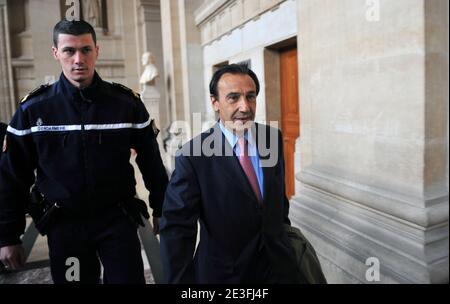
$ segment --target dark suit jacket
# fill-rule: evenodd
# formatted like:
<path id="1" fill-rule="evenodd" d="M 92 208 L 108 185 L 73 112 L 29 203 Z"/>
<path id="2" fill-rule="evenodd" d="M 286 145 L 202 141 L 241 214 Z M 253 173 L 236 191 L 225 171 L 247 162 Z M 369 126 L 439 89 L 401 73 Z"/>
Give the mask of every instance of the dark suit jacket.
<path id="1" fill-rule="evenodd" d="M 290 224 L 288 217 L 289 205 L 285 192 L 283 150 L 280 130 L 256 123 L 253 128 L 262 165 L 266 162 L 273 162 L 273 166 L 263 167 L 264 183 L 264 201 L 261 207 L 231 147 L 221 131 L 217 123 L 212 129 L 193 139 L 182 148 L 176 158 L 176 167 L 166 192 L 161 223 L 161 257 L 166 280 L 170 283 L 293 283 L 299 282 L 299 274 L 296 268 L 295 254 L 283 226 L 284 222 Z M 200 241 L 196 252 L 197 219 L 200 223 Z"/>

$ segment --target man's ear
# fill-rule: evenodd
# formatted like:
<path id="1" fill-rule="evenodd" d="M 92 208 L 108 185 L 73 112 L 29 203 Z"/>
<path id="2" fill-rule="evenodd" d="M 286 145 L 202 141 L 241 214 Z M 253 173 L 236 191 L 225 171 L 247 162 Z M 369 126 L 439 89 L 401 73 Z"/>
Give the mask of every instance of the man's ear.
<path id="1" fill-rule="evenodd" d="M 57 55 L 58 50 L 57 48 L 53 46 L 51 49 L 52 51 L 53 57 L 54 55 L 55 60 L 56 60 L 60 59 L 58 57 L 58 53 Z"/>
<path id="2" fill-rule="evenodd" d="M 213 95 L 210 95 L 210 98 L 214 111 L 218 112 L 219 108 L 219 102 L 217 98 Z"/>
<path id="3" fill-rule="evenodd" d="M 98 59 L 99 53 L 99 46 L 97 45 L 95 46 L 96 54 L 96 59 Z"/>

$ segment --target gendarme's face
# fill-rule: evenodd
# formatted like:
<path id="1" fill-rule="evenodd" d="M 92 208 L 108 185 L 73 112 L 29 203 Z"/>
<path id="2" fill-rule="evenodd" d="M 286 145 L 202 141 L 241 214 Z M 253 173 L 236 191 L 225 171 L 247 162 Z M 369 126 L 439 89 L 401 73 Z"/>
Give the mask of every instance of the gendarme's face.
<path id="1" fill-rule="evenodd" d="M 220 79 L 218 83 L 218 99 L 211 97 L 211 99 L 215 111 L 219 113 L 220 118 L 227 128 L 235 132 L 239 133 L 249 128 L 254 121 L 256 108 L 256 86 L 252 78 L 248 75 L 225 73 Z"/>
<path id="2" fill-rule="evenodd" d="M 94 42 L 91 34 L 85 34 L 77 36 L 66 34 L 59 34 L 57 48 L 53 47 L 52 51 L 55 58 L 60 64 L 65 76 L 74 86 L 79 87 L 89 86 L 92 82 L 95 71 L 95 64 L 98 57 L 99 49 Z"/>

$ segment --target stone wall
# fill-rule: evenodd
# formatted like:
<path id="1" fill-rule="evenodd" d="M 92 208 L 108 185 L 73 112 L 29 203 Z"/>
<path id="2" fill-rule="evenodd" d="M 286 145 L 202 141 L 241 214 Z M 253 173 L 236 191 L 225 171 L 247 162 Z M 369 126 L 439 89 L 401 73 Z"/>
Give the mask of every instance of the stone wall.
<path id="1" fill-rule="evenodd" d="M 356 0 L 322 1 L 298 1 L 298 31 L 301 114 L 301 171 L 296 175 L 302 184 L 292 203 L 291 214 L 294 224 L 299 225 L 317 248 L 331 282 L 368 282 L 365 275 L 368 268 L 365 263 L 369 257 L 376 257 L 381 263 L 381 283 L 423 283 L 448 282 L 448 159 L 444 154 L 448 148 L 448 46 L 448 32 L 448 1 L 409 0 L 369 2 Z"/>

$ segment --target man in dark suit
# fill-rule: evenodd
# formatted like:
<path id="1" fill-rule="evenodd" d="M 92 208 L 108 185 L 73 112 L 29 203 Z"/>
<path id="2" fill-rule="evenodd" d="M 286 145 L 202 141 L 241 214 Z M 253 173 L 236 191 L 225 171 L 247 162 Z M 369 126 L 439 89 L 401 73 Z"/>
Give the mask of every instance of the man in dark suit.
<path id="1" fill-rule="evenodd" d="M 161 255 L 165 277 L 168 283 L 298 283 L 300 274 L 296 267 L 295 252 L 285 231 L 285 224 L 291 225 L 288 217 L 289 205 L 285 192 L 283 149 L 281 134 L 278 129 L 254 123 L 259 83 L 256 75 L 244 65 L 233 64 L 221 68 L 214 74 L 210 84 L 211 101 L 215 111 L 219 114 L 220 120 L 213 128 L 190 141 L 179 152 L 176 158 L 176 167 L 166 193 L 161 222 Z M 197 222 L 200 221 L 200 241 L 196 250 Z"/>

